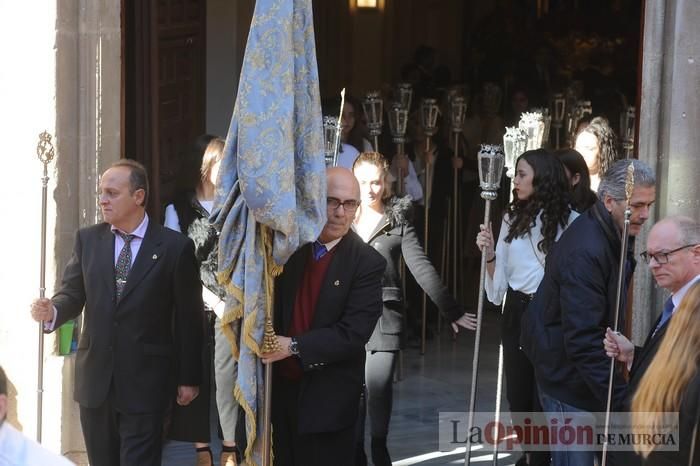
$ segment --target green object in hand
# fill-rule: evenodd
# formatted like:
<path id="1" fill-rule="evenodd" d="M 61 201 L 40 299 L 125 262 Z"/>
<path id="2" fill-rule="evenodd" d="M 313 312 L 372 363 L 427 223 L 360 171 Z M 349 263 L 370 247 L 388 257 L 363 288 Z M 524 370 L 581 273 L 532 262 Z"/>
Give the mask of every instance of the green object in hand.
<path id="1" fill-rule="evenodd" d="M 74 328 L 75 324 L 75 320 L 70 320 L 65 323 L 59 327 L 58 331 L 59 335 L 59 355 L 66 355 L 70 354 Z"/>

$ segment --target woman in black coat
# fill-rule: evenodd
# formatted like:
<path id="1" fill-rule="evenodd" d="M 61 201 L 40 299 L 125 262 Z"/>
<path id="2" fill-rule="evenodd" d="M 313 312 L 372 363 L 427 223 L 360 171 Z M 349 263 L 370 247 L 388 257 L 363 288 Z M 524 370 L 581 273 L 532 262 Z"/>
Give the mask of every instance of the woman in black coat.
<path id="1" fill-rule="evenodd" d="M 365 374 L 367 391 L 367 403 L 370 420 L 372 460 L 375 466 L 391 465 L 386 443 L 392 404 L 392 376 L 404 327 L 403 294 L 399 272 L 400 260 L 402 256 L 408 269 L 421 287 L 451 323 L 453 329 L 456 333 L 459 326 L 472 330 L 476 328 L 476 316 L 464 313 L 461 306 L 452 298 L 436 271 L 423 251 L 410 220 L 411 203 L 410 198 L 392 198 L 388 182 L 389 164 L 381 154 L 374 152 L 366 152 L 359 155 L 354 164 L 353 171 L 360 185 L 361 201 L 354 223 L 355 231 L 387 260 L 387 265 L 383 279 L 383 312 L 366 347 L 367 353 Z"/>

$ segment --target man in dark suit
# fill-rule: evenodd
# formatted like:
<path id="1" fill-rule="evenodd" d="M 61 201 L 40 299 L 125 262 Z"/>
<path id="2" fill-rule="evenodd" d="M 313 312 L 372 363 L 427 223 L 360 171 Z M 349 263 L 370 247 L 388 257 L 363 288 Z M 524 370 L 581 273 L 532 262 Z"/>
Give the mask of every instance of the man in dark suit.
<path id="1" fill-rule="evenodd" d="M 32 318 L 43 323 L 46 331 L 52 331 L 68 320 L 75 318 L 85 309 L 83 326 L 76 357 L 75 399 L 80 405 L 80 416 L 90 464 L 100 466 L 161 465 L 163 414 L 177 387 L 177 403 L 186 405 L 197 396 L 201 377 L 201 340 L 203 321 L 203 307 L 199 274 L 192 241 L 185 236 L 150 221 L 145 211 L 148 194 L 147 176 L 143 165 L 123 158 L 101 176 L 99 202 L 105 222 L 78 231 L 72 256 L 64 272 L 60 289 L 50 300 L 45 298 L 34 301 L 31 308 Z"/>
<path id="2" fill-rule="evenodd" d="M 272 417 L 275 464 L 302 466 L 352 465 L 354 459 L 355 429 L 363 380 L 366 344 L 382 311 L 382 277 L 386 264 L 382 256 L 369 246 L 350 228 L 360 201 L 359 185 L 350 171 L 344 168 L 330 168 L 327 173 L 327 222 L 317 241 L 300 249 L 290 258 L 275 286 L 275 325 L 281 350 L 263 355 L 263 364 L 276 362 L 273 381 Z"/>
<path id="3" fill-rule="evenodd" d="M 655 224 L 649 234 L 647 241 L 647 249 L 641 256 L 647 263 L 658 285 L 671 293 L 664 306 L 663 310 L 651 328 L 642 347 L 636 347 L 624 336 L 607 329 L 604 345 L 609 357 L 615 357 L 619 361 L 626 363 L 630 369 L 630 381 L 628 387 L 628 394 L 630 399 L 656 352 L 674 313 L 689 288 L 700 279 L 700 224 L 691 218 L 679 216 L 672 216 L 664 219 Z"/>
<path id="4" fill-rule="evenodd" d="M 621 235 L 624 229 L 626 204 L 626 175 L 630 164 L 634 165 L 634 185 L 630 200 L 629 236 L 635 237 L 649 217 L 650 209 L 656 198 L 655 175 L 648 165 L 638 160 L 618 160 L 606 171 L 599 186 L 597 203 L 573 221 L 547 255 L 544 277 L 522 320 L 521 346 L 533 365 L 543 410 L 550 423 L 559 422 L 563 425 L 565 416 L 590 420 L 590 413 L 606 411 L 610 362 L 600 345 L 605 335 L 604 329 L 614 323 L 619 261 L 622 252 Z M 583 450 L 577 445 L 560 444 L 550 444 L 553 466 L 591 466 L 596 452 Z M 625 385 L 620 374 L 616 372 L 612 392 L 614 409 L 623 400 Z M 622 296 L 626 296 L 626 287 L 630 283 L 635 264 L 631 246 L 626 253 L 628 266 L 623 276 Z"/>
<path id="5" fill-rule="evenodd" d="M 655 224 L 649 234 L 647 241 L 647 250 L 641 254 L 648 265 L 658 285 L 669 291 L 672 295 L 666 300 L 663 310 L 650 329 L 643 346 L 637 347 L 623 335 L 614 332 L 608 327 L 604 343 L 604 347 L 608 357 L 613 357 L 627 365 L 630 375 L 624 402 L 626 411 L 631 408 L 632 399 L 642 378 L 655 356 L 672 317 L 686 293 L 694 283 L 700 280 L 700 224 L 691 218 L 679 216 L 672 216 L 664 219 Z M 612 464 L 620 464 L 630 466 L 641 464 L 641 458 L 630 451 L 611 451 Z"/>

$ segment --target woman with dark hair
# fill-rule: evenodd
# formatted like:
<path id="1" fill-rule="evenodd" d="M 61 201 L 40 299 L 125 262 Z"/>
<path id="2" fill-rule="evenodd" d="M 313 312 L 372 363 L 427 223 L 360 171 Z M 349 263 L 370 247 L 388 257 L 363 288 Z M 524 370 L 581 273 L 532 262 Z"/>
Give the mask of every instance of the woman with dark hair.
<path id="1" fill-rule="evenodd" d="M 562 165 L 558 159 L 544 149 L 526 151 L 517 160 L 512 202 L 507 207 L 495 249 L 490 225 L 481 225 L 475 243 L 487 257 L 486 291 L 489 301 L 498 305 L 505 299 L 501 327 L 501 336 L 504 354 L 504 363 L 508 402 L 512 413 L 539 412 L 541 408 L 538 400 L 533 368 L 525 354 L 520 349 L 521 318 L 544 275 L 545 257 L 564 230 L 578 214 L 570 208 L 570 188 Z M 532 452 L 524 454 L 516 464 L 520 466 L 549 464 L 549 454 L 545 452 Z M 523 419 L 513 419 L 522 426 Z"/>
<path id="2" fill-rule="evenodd" d="M 597 197 L 590 187 L 590 177 L 587 165 L 582 155 L 574 149 L 560 149 L 554 153 L 563 165 L 568 179 L 571 186 L 572 202 L 572 208 L 580 214 L 596 203 Z"/>
<path id="3" fill-rule="evenodd" d="M 365 137 L 367 133 L 362 115 L 362 106 L 360 101 L 354 97 L 346 94 L 341 119 L 341 142 L 338 157 L 338 165 L 346 168 L 351 169 L 354 161 L 361 152 L 369 151 L 373 150 L 371 144 Z M 340 110 L 340 101 L 336 98 L 324 99 L 323 108 L 324 115 L 337 117 Z"/>
<path id="4" fill-rule="evenodd" d="M 595 117 L 576 136 L 574 149 L 580 153 L 584 158 L 588 167 L 591 180 L 591 188 L 596 192 L 602 176 L 613 162 L 618 159 L 617 146 L 617 139 L 607 120 L 603 117 Z"/>
<path id="5" fill-rule="evenodd" d="M 225 140 L 212 136 L 203 152 L 193 152 L 182 168 L 188 172 L 182 174 L 183 183 L 173 203 L 166 206 L 164 226 L 185 234 L 194 241 L 196 257 L 200 264 L 200 275 L 202 283 L 202 291 L 207 317 L 205 340 L 203 359 L 204 375 L 199 397 L 186 407 L 174 406 L 172 413 L 172 421 L 169 432 L 169 438 L 182 441 L 195 442 L 197 466 L 210 466 L 214 463 L 210 446 L 209 409 L 211 369 L 213 360 L 217 405 L 222 434 L 222 452 L 219 464 L 223 466 L 233 466 L 237 463 L 238 451 L 235 445 L 235 435 L 239 406 L 232 396 L 237 368 L 226 337 L 221 327 L 221 319 L 224 308 L 225 290 L 218 282 L 216 275 L 218 268 L 218 233 L 208 220 L 213 207 L 218 170 L 223 156 Z M 194 144 L 197 146 L 202 137 Z"/>
<path id="6" fill-rule="evenodd" d="M 476 322 L 474 314 L 467 314 L 449 293 L 421 247 L 411 220 L 411 200 L 392 196 L 389 181 L 389 164 L 381 154 L 374 152 L 361 153 L 354 164 L 353 171 L 360 185 L 361 202 L 354 221 L 354 229 L 365 241 L 376 249 L 388 261 L 383 280 L 383 312 L 367 345 L 365 381 L 367 392 L 367 410 L 370 419 L 372 460 L 375 466 L 391 466 L 391 460 L 386 445 L 392 406 L 392 377 L 404 327 L 404 305 L 399 272 L 401 257 L 419 285 L 451 323 L 453 331 L 458 332 L 458 326 L 474 330 Z M 364 457 L 363 446 L 359 456 Z M 363 434 L 357 441 L 363 442 Z"/>

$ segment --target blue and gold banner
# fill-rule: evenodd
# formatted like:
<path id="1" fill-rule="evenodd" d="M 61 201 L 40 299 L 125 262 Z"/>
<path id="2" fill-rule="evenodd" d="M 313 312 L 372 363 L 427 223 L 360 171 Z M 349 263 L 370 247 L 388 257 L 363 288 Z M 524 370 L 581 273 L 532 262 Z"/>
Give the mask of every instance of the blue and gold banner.
<path id="1" fill-rule="evenodd" d="M 232 345 L 232 352 L 238 360 L 238 372 L 234 395 L 246 414 L 247 447 L 245 453 L 246 464 L 261 464 L 261 445 L 263 397 L 263 368 L 259 358 L 263 340 L 265 312 L 271 304 L 270 276 L 278 272 L 295 250 L 318 237 L 325 222 L 326 189 L 322 121 L 313 25 L 312 0 L 257 0 L 244 57 L 237 96 L 219 175 L 213 219 L 220 232 L 219 247 L 219 280 L 227 286 L 226 308 L 222 323 Z"/>

